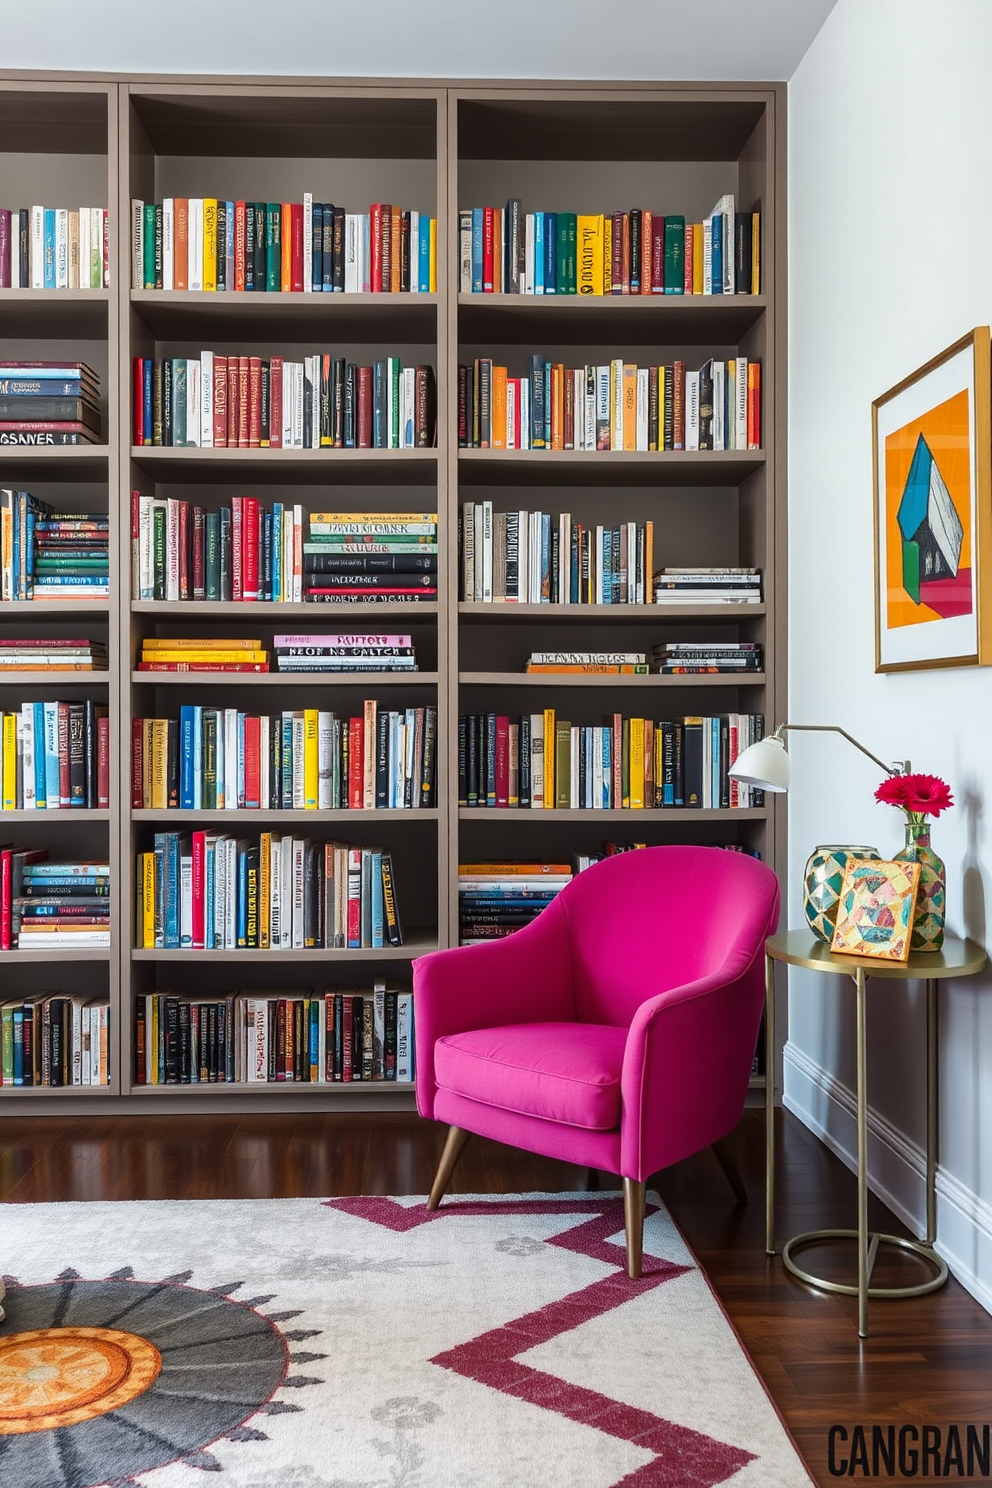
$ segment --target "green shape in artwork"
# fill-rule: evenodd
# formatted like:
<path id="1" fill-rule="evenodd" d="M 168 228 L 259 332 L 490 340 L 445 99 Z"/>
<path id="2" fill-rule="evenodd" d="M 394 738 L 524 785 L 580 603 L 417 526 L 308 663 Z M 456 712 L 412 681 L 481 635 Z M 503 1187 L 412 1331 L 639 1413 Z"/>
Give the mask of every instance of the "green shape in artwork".
<path id="1" fill-rule="evenodd" d="M 920 572 L 920 550 L 919 545 L 916 541 L 904 539 L 902 543 L 902 570 L 903 584 L 907 594 L 917 604 L 921 602 Z"/>

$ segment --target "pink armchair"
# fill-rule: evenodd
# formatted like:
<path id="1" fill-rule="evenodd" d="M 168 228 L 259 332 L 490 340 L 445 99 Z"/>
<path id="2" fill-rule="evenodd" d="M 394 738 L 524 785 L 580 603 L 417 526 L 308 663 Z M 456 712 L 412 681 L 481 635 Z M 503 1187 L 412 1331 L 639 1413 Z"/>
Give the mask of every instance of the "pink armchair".
<path id="1" fill-rule="evenodd" d="M 724 1138 L 736 1127 L 744 1106 L 764 998 L 762 943 L 777 927 L 780 893 L 774 872 L 753 858 L 718 848 L 664 845 L 606 859 L 579 874 L 534 922 L 503 940 L 431 953 L 414 962 L 417 1103 L 421 1115 L 451 1125 L 428 1204 L 436 1209 L 470 1133 L 482 1135 L 540 1154 L 617 1174 L 623 1178 L 628 1275 L 640 1276 L 646 1180 L 654 1173 Z M 746 1197 L 736 1171 L 717 1145 L 717 1153 L 739 1197 Z"/>

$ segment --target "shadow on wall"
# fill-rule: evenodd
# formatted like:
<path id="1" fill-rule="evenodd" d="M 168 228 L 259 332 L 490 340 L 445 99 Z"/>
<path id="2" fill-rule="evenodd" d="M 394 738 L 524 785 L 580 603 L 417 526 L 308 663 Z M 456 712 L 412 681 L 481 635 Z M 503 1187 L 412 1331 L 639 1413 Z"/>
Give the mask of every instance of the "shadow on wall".
<path id="1" fill-rule="evenodd" d="M 985 895 L 978 855 L 978 828 L 984 814 L 984 799 L 979 785 L 974 778 L 967 778 L 960 798 L 966 821 L 967 844 L 963 864 L 962 901 L 964 934 L 981 945 L 986 944 L 986 918 Z"/>

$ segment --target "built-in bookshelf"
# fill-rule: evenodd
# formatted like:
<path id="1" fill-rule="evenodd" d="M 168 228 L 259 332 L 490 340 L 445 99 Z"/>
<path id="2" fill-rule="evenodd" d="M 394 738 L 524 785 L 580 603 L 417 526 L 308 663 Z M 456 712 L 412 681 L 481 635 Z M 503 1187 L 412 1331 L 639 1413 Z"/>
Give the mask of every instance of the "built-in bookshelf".
<path id="1" fill-rule="evenodd" d="M 779 86 L 457 83 L 304 80 L 0 78 L 0 207 L 105 205 L 110 210 L 109 289 L 0 289 L 0 360 L 82 359 L 99 374 L 105 444 L 62 448 L 0 447 L 0 487 L 28 490 L 57 509 L 110 515 L 110 599 L 3 603 L 3 634 L 102 639 L 111 662 L 107 673 L 0 675 L 0 711 L 43 700 L 91 700 L 110 714 L 110 804 L 104 808 L 0 813 L 0 839 L 65 860 L 105 857 L 112 867 L 110 951 L 0 953 L 5 1000 L 69 990 L 109 1002 L 111 1079 L 107 1087 L 0 1087 L 7 1110 L 69 1110 L 82 1094 L 87 1109 L 294 1109 L 321 1103 L 387 1109 L 413 1104 L 410 1084 L 388 1080 L 138 1083 L 137 1029 L 156 997 L 207 1008 L 235 999 L 290 1000 L 404 991 L 414 956 L 459 942 L 458 862 L 563 861 L 600 852 L 603 842 L 703 842 L 755 851 L 774 865 L 783 862 L 785 829 L 782 798 L 725 806 L 490 808 L 460 802 L 458 720 L 468 714 L 520 718 L 545 708 L 590 730 L 616 714 L 664 722 L 720 714 L 781 719 L 785 715 L 785 367 L 784 92 Z M 305 809 L 272 796 L 249 809 L 138 804 L 131 785 L 135 719 L 178 720 L 189 709 L 268 719 L 316 710 L 348 721 L 375 702 L 382 713 L 437 718 L 436 778 L 430 805 Z M 131 581 L 134 495 L 215 518 L 248 495 L 266 512 L 340 513 L 438 513 L 436 594 L 381 603 L 195 597 L 157 599 Z M 305 838 L 388 855 L 400 901 L 403 944 L 187 947 L 144 943 L 140 867 L 173 835 Z M 747 294 L 477 294 L 462 288 L 460 218 L 468 208 L 519 201 L 523 212 L 602 214 L 642 207 L 698 223 L 728 194 L 761 240 Z M 302 363 L 308 384 L 317 353 L 359 369 L 395 358 L 400 368 L 431 368 L 437 441 L 373 439 L 371 448 L 149 443 L 135 416 L 135 360 L 186 368 L 206 353 L 268 365 Z M 356 221 L 388 202 L 436 222 L 425 271 L 400 292 L 282 289 L 254 292 L 148 288 L 156 257 L 141 244 L 141 283 L 133 277 L 137 200 L 144 232 L 155 232 L 154 205 L 194 200 L 334 207 Z M 645 448 L 642 426 L 631 448 L 476 448 L 459 440 L 459 368 L 487 360 L 517 381 L 530 376 L 539 356 L 552 368 L 640 367 L 664 418 L 664 369 L 737 364 L 760 366 L 760 436 L 712 449 Z M 487 602 L 465 597 L 458 525 L 467 502 L 497 511 L 564 513 L 582 531 L 623 524 L 653 535 L 626 603 Z M 327 673 L 141 671 L 143 643 L 195 638 L 253 641 L 271 655 L 276 636 L 292 632 L 409 633 L 418 670 Z M 764 669 L 743 675 L 527 674 L 531 652 L 652 652 L 670 642 L 755 643 Z M 648 566 L 758 568 L 761 598 L 737 605 L 653 602 Z"/>

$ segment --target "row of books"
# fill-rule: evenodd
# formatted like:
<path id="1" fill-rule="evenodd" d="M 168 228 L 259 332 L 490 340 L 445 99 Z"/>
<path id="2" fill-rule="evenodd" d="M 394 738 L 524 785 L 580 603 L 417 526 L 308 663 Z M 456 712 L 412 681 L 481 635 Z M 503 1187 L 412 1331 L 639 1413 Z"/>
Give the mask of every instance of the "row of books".
<path id="1" fill-rule="evenodd" d="M 654 670 L 663 675 L 720 673 L 749 674 L 763 671 L 762 649 L 759 643 L 720 640 L 703 642 L 665 642 L 653 648 Z"/>
<path id="2" fill-rule="evenodd" d="M 280 356 L 226 355 L 205 351 L 197 357 L 133 358 L 132 437 L 135 446 L 312 449 L 333 448 L 388 449 L 433 447 L 436 442 L 436 380 L 430 365 L 402 366 L 400 357 L 383 358 L 371 364 L 359 364 L 328 353 L 314 353 L 297 362 Z"/>
<path id="3" fill-rule="evenodd" d="M 178 718 L 132 718 L 131 803 L 133 809 L 260 810 L 421 809 L 436 805 L 437 708 L 431 706 L 390 711 L 370 699 L 358 715 L 349 717 L 318 709 L 287 710 L 273 716 L 248 714 L 238 709 L 182 705 Z"/>
<path id="4" fill-rule="evenodd" d="M 0 488 L 0 599 L 11 600 L 79 598 L 83 600 L 109 597 L 109 518 L 82 512 L 57 512 L 27 491 Z"/>
<path id="5" fill-rule="evenodd" d="M 108 670 L 108 660 L 105 642 L 86 638 L 53 636 L 42 638 L 0 638 L 0 673 L 9 672 L 20 674 L 36 671 L 67 672 L 100 672 Z"/>
<path id="6" fill-rule="evenodd" d="M 459 290 L 464 293 L 496 293 L 542 295 L 759 294 L 760 284 L 760 212 L 736 212 L 734 195 L 725 194 L 701 223 L 686 222 L 684 214 L 661 215 L 644 208 L 589 215 L 570 212 L 524 212 L 521 199 L 512 197 L 505 206 L 464 209 L 459 212 Z"/>
<path id="7" fill-rule="evenodd" d="M 208 638 L 186 637 L 144 637 L 141 642 L 141 651 L 136 666 L 137 671 L 154 673 L 225 672 L 256 674 L 269 672 L 269 653 L 259 638 L 218 637 Z"/>
<path id="8" fill-rule="evenodd" d="M 486 357 L 458 367 L 458 441 L 460 448 L 603 451 L 753 450 L 761 447 L 760 364 L 739 356 L 725 361 L 710 358 L 697 370 L 686 370 L 684 362 L 643 367 L 616 357 L 604 364 L 569 367 L 533 353 L 528 372 L 518 377 Z"/>
<path id="9" fill-rule="evenodd" d="M 586 524 L 572 519 L 571 514 L 521 511 L 494 512 L 492 500 L 463 502 L 459 522 L 461 597 L 467 602 L 553 604 L 642 604 L 649 601 L 654 559 L 654 521 L 620 523 L 615 526 Z"/>
<path id="10" fill-rule="evenodd" d="M 665 567 L 655 573 L 653 581 L 654 602 L 668 605 L 727 605 L 760 603 L 762 599 L 761 573 L 757 568 L 736 566 L 714 567 Z"/>
<path id="11" fill-rule="evenodd" d="M 139 949 L 208 949 L 379 948 L 403 944 L 392 859 L 389 852 L 264 832 L 257 839 L 235 838 L 223 832 L 155 833 L 153 851 L 138 854 L 136 864 L 137 909 L 136 942 Z"/>
<path id="12" fill-rule="evenodd" d="M 763 736 L 763 715 L 734 713 L 659 721 L 609 714 L 601 725 L 576 725 L 549 709 L 516 717 L 492 713 L 460 714 L 458 730 L 458 805 L 466 807 L 578 810 L 693 808 L 740 808 L 763 805 L 763 792 L 730 780 L 728 771 L 740 752 Z"/>
<path id="13" fill-rule="evenodd" d="M 338 675 L 354 672 L 414 672 L 418 670 L 413 639 L 410 634 L 346 633 L 317 633 L 309 634 L 275 635 L 273 647 L 277 671 L 285 673 L 323 673 Z"/>
<path id="14" fill-rule="evenodd" d="M 11 442 L 101 443 L 100 385 L 98 376 L 85 363 L 68 361 L 60 365 L 13 361 L 0 364 L 0 432 L 25 436 L 47 434 L 53 436 L 50 441 L 24 439 Z"/>
<path id="15" fill-rule="evenodd" d="M 105 948 L 110 946 L 110 870 L 108 862 L 49 862 L 47 849 L 21 850 L 5 846 L 0 847 L 0 950 Z"/>
<path id="16" fill-rule="evenodd" d="M 535 862 L 483 862 L 458 864 L 459 943 L 463 945 L 503 938 L 533 921 L 573 877 L 569 863 Z"/>
<path id="17" fill-rule="evenodd" d="M 413 1001 L 411 992 L 376 983 L 371 992 L 328 990 L 318 995 L 310 988 L 280 992 L 235 992 L 210 1002 L 167 993 L 138 996 L 135 1012 L 135 1082 L 139 1085 L 219 1083 L 283 1083 L 324 1084 L 360 1081 L 411 1084 L 414 1076 Z"/>
<path id="18" fill-rule="evenodd" d="M 314 202 L 312 193 L 304 193 L 303 202 L 281 203 L 168 197 L 160 203 L 131 199 L 132 252 L 132 288 L 147 290 L 241 292 L 435 292 L 437 287 L 437 221 L 426 214 L 388 204 L 373 204 L 367 213 L 352 214 L 331 203 Z"/>
<path id="19" fill-rule="evenodd" d="M 110 724 L 106 707 L 87 701 L 48 701 L 22 702 L 19 711 L 0 712 L 0 809 L 46 811 L 64 809 L 110 808 Z"/>
<path id="20" fill-rule="evenodd" d="M 531 651 L 525 670 L 529 674 L 614 674 L 639 675 L 649 672 L 645 652 L 621 651 L 575 651 L 535 652 Z"/>
<path id="21" fill-rule="evenodd" d="M 108 1086 L 111 1077 L 110 1012 L 109 1004 L 70 992 L 40 992 L 0 1004 L 0 1085 L 22 1087 Z"/>
<path id="22" fill-rule="evenodd" d="M 438 513 L 393 511 L 373 513 L 351 512 L 312 513 L 309 520 L 309 540 L 303 544 L 305 598 L 312 602 L 345 602 L 356 599 L 376 602 L 436 600 L 437 593 Z"/>
<path id="23" fill-rule="evenodd" d="M 35 205 L 28 208 L 0 208 L 0 288 L 63 289 L 99 289 L 109 286 L 109 230 L 107 209 L 98 207 L 54 208 Z"/>

